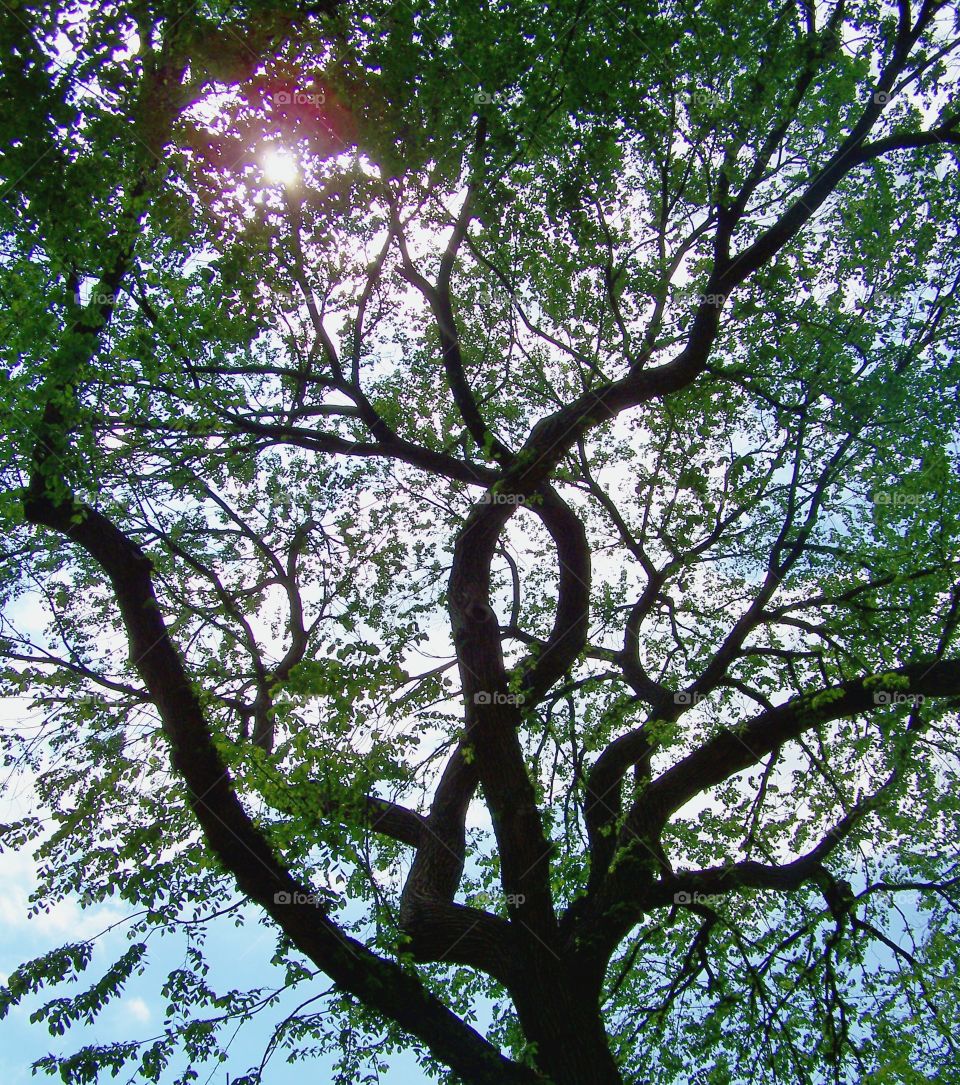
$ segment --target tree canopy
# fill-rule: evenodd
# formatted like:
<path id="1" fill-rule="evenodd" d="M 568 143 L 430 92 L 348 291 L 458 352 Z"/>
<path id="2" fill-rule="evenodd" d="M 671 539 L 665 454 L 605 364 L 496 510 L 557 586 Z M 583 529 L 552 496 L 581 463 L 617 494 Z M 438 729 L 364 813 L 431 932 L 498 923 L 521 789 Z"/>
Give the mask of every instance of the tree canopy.
<path id="1" fill-rule="evenodd" d="M 130 948 L 89 983 L 90 942 L 72 942 L 16 969 L 0 994 L 0 1013 L 24 999 L 54 1035 L 92 1021 L 167 938 L 186 944 L 185 964 L 158 981 L 170 1011 L 161 1035 L 51 1055 L 39 1067 L 78 1083 L 113 1070 L 150 1081 L 192 1081 L 260 1005 L 290 1005 L 259 1067 L 232 1067 L 246 1085 L 269 1080 L 269 1059 L 339 1051 L 341 1080 L 355 1080 L 411 1046 L 431 1076 L 472 1085 L 935 1080 L 958 1059 L 960 482 L 958 478 L 959 14 L 946 2 L 877 2 L 431 3 L 20 0 L 0 10 L 0 406 L 5 420 L 0 491 L 3 691 L 35 714 L 4 729 L 5 778 L 31 787 L 36 809 L 2 827 L 2 842 L 37 854 L 37 910 L 68 897 L 126 902 Z M 203 933 L 226 915 L 276 931 L 275 972 L 229 992 L 209 986 Z"/>

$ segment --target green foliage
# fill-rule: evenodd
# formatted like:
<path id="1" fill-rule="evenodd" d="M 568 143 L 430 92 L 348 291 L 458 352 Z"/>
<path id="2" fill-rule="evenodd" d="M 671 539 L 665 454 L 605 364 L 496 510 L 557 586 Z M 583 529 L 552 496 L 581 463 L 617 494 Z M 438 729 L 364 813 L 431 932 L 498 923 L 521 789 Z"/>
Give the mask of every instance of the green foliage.
<path id="1" fill-rule="evenodd" d="M 38 991 L 46 984 L 60 982 L 84 970 L 89 964 L 93 946 L 89 943 L 78 943 L 63 946 L 23 965 L 10 975 L 6 985 L 0 992 L 0 1016 L 4 1016 L 28 994 Z"/>
<path id="2" fill-rule="evenodd" d="M 78 1022 L 92 1024 L 109 999 L 119 994 L 124 984 L 134 971 L 143 972 L 141 965 L 146 953 L 146 944 L 136 943 L 127 949 L 94 986 L 75 998 L 57 998 L 45 1004 L 31 1015 L 30 1022 L 45 1022 L 51 1035 L 62 1035 L 67 1028 Z"/>
<path id="3" fill-rule="evenodd" d="M 232 794 L 268 847 L 327 919 L 420 982 L 522 1066 L 542 1067 L 546 1053 L 500 980 L 450 954 L 425 960 L 401 913 L 416 818 L 393 836 L 375 821 L 387 800 L 426 815 L 447 765 L 487 777 L 470 802 L 456 902 L 525 928 L 499 847 L 528 786 L 546 837 L 546 885 L 565 932 L 600 908 L 597 928 L 625 930 L 602 973 L 601 1021 L 625 1081 L 930 1081 L 954 1055 L 958 977 L 956 864 L 944 845 L 959 831 L 957 687 L 918 700 L 918 672 L 955 658 L 960 624 L 960 364 L 956 16 L 947 8 L 906 37 L 896 21 L 911 5 L 630 4 L 588 10 L 572 3 L 242 5 L 25 0 L 0 15 L 0 408 L 5 424 L 0 476 L 0 690 L 39 721 L 2 732 L 4 769 L 32 786 L 39 814 L 0 826 L 0 844 L 35 855 L 34 914 L 68 899 L 123 908 L 130 944 L 90 987 L 75 993 L 93 945 L 68 945 L 14 970 L 0 996 L 0 1013 L 42 993 L 31 1019 L 55 1035 L 93 1021 L 166 938 L 185 960 L 157 983 L 167 1007 L 162 1036 L 43 1057 L 35 1068 L 76 1083 L 131 1071 L 144 1081 L 191 1080 L 226 1056 L 232 1030 L 267 1007 L 279 1016 L 265 1059 L 337 1057 L 336 1082 L 375 1080 L 396 1050 L 414 1044 L 428 1074 L 455 1080 L 436 1052 L 344 990 L 327 990 L 278 904 L 265 920 L 277 938 L 271 974 L 238 991 L 215 987 L 203 939 L 220 922 L 248 922 L 229 863 L 201 832 L 182 763 L 206 754 L 187 742 L 172 765 L 169 722 L 124 629 L 123 583 L 77 544 L 98 512 L 147 554 L 158 607 Z M 699 749 L 744 748 L 751 719 L 786 703 L 803 726 L 666 814 L 631 823 L 631 808 Z M 553 623 L 572 578 L 557 502 L 584 528 L 590 566 L 588 634 L 536 704 L 529 686 L 579 635 Z M 518 792 L 495 812 L 482 707 L 521 764 Z M 599 799 L 588 792 L 591 770 L 632 734 L 633 754 Z M 748 874 L 815 854 L 803 884 L 758 888 Z M 504 514 L 491 565 L 461 582 L 449 577 L 484 546 L 490 511 Z M 480 675 L 464 663 L 490 611 L 502 636 Z M 269 153 L 282 148 L 298 161 L 296 182 L 270 180 Z M 35 526 L 42 502 L 68 510 L 64 532 Z M 719 307 L 718 327 L 699 362 L 689 345 Z M 755 271 L 728 287 L 743 257 L 774 239 Z M 516 483 L 548 465 L 535 493 Z"/>

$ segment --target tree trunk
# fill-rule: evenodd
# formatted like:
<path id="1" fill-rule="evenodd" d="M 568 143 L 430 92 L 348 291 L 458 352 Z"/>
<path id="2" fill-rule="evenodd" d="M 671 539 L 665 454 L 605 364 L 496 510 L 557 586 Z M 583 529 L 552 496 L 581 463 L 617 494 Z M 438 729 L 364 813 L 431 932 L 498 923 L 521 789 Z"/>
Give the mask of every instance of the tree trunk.
<path id="1" fill-rule="evenodd" d="M 600 1012 L 596 1002 L 584 997 L 568 974 L 564 974 L 554 961 L 551 966 L 532 970 L 529 982 L 513 994 L 522 1028 L 529 1042 L 536 1045 L 534 1062 L 552 1085 L 623 1085 L 623 1079 L 610 1051 Z"/>

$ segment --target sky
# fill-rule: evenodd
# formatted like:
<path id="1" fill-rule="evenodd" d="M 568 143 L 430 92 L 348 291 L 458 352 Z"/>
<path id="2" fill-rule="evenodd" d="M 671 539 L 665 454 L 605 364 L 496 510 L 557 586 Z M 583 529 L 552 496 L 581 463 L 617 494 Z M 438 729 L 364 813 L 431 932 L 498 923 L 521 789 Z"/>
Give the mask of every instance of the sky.
<path id="1" fill-rule="evenodd" d="M 4 982 L 15 967 L 58 946 L 92 938 L 113 924 L 120 924 L 98 942 L 92 960 L 78 983 L 47 989 L 22 1001 L 0 1024 L 0 1081 L 7 1085 L 46 1080 L 31 1075 L 31 1063 L 50 1052 L 72 1053 L 85 1045 L 155 1037 L 161 1033 L 166 1002 L 158 992 L 168 972 L 183 965 L 183 944 L 178 938 L 151 939 L 145 975 L 132 977 L 120 997 L 109 1004 L 93 1026 L 77 1025 L 61 1036 L 51 1036 L 43 1024 L 30 1024 L 29 1015 L 53 995 L 74 996 L 92 984 L 128 947 L 123 920 L 130 910 L 101 904 L 83 910 L 76 900 L 66 900 L 49 911 L 28 919 L 28 897 L 35 883 L 34 864 L 28 851 L 0 853 L 0 981 Z M 274 930 L 256 923 L 259 909 L 251 906 L 245 910 L 250 922 L 237 929 L 229 918 L 211 923 L 207 947 L 210 986 L 219 991 L 279 978 L 280 972 L 269 963 L 274 950 Z M 260 1062 L 274 1025 L 304 999 L 328 986 L 320 979 L 291 993 L 281 1007 L 254 1018 L 241 1029 L 230 1046 L 230 1060 L 225 1068 L 212 1063 L 199 1069 L 199 1084 L 222 1085 Z M 306 1072 L 315 1081 L 332 1080 L 332 1059 L 316 1059 L 288 1066 L 279 1052 L 270 1061 L 262 1079 L 266 1085 L 302 1085 Z M 410 1053 L 391 1058 L 392 1069 L 379 1079 L 387 1085 L 412 1085 L 429 1080 Z M 11 820 L 9 799 L 0 810 L 2 821 Z M 119 1082 L 138 1079 L 127 1071 L 115 1079 Z M 173 1073 L 164 1075 L 164 1082 L 175 1080 Z"/>
<path id="2" fill-rule="evenodd" d="M 110 1004 L 93 1026 L 77 1026 L 62 1037 L 50 1036 L 41 1025 L 30 1024 L 29 1015 L 45 998 L 29 998 L 0 1023 L 0 1080 L 14 1084 L 34 1080 L 29 1065 L 48 1051 L 69 1052 L 85 1044 L 157 1035 L 161 1029 L 165 1002 L 158 994 L 163 975 L 182 964 L 182 945 L 173 939 L 152 941 L 148 972 L 129 981 L 121 998 Z M 77 901 L 67 900 L 46 913 L 28 918 L 30 894 L 37 881 L 30 851 L 0 854 L 0 980 L 4 980 L 18 964 L 66 942 L 88 939 L 114 924 L 119 926 L 104 936 L 81 983 L 56 993 L 77 994 L 126 948 L 122 909 L 99 905 L 83 909 Z M 273 931 L 257 923 L 257 909 L 249 907 L 250 923 L 237 930 L 229 919 L 212 925 L 207 957 L 211 965 L 210 984 L 217 989 L 247 986 L 253 977 L 268 977 L 274 970 L 268 965 L 274 949 Z M 242 1029 L 231 1046 L 231 1062 L 225 1067 L 209 1066 L 199 1075 L 199 1082 L 224 1083 L 259 1062 L 273 1023 L 287 1011 L 281 1010 L 256 1018 Z M 264 1081 L 276 1085 L 303 1081 L 305 1072 L 320 1082 L 332 1076 L 330 1060 L 288 1066 L 276 1055 L 264 1076 Z M 388 1085 L 428 1081 L 411 1054 L 396 1057 L 393 1069 L 380 1079 Z M 0 821 L 12 820 L 29 812 L 29 798 L 23 793 L 2 797 Z M 291 159 L 278 156 L 265 164 L 269 181 L 286 184 L 293 177 Z M 307 995 L 301 990 L 287 1004 L 288 1009 Z M 123 1073 L 117 1080 L 127 1080 L 131 1075 Z M 317 991 L 324 987 L 322 980 L 315 984 Z"/>
<path id="3" fill-rule="evenodd" d="M 133 975 L 119 997 L 109 1003 L 92 1025 L 76 1024 L 62 1036 L 51 1035 L 44 1023 L 31 1023 L 29 1015 L 53 997 L 75 997 L 94 984 L 130 945 L 126 935 L 132 910 L 123 902 L 82 906 L 77 898 L 67 898 L 46 912 L 30 915 L 30 897 L 37 884 L 36 865 L 30 848 L 0 850 L 0 985 L 20 965 L 63 945 L 97 939 L 92 960 L 77 982 L 46 988 L 26 998 L 0 1022 L 0 1082 L 9 1085 L 47 1080 L 46 1075 L 33 1076 L 32 1062 L 50 1053 L 70 1054 L 87 1045 L 156 1038 L 162 1033 L 167 1001 L 159 992 L 169 972 L 184 965 L 184 939 L 151 937 L 144 975 Z M 210 970 L 206 982 L 217 992 L 282 981 L 283 972 L 269 963 L 275 949 L 275 928 L 258 923 L 261 910 L 252 904 L 243 910 L 248 922 L 238 929 L 229 917 L 210 922 L 205 954 Z M 263 1011 L 240 1029 L 230 1046 L 230 1061 L 224 1066 L 212 1062 L 198 1067 L 198 1085 L 223 1085 L 260 1064 L 274 1026 L 305 999 L 329 986 L 322 977 L 288 992 L 277 1008 Z M 304 1063 L 287 1064 L 281 1051 L 272 1057 L 262 1078 L 265 1085 L 302 1085 L 305 1072 L 318 1081 L 333 1080 L 333 1059 L 316 1058 Z M 28 775 L 0 777 L 0 825 L 39 813 Z M 429 1080 L 411 1053 L 391 1057 L 391 1070 L 377 1079 L 385 1085 L 418 1085 Z M 0 727 L 27 726 L 38 718 L 25 700 L 0 699 Z M 18 604 L 17 624 L 42 639 L 43 617 Z M 186 1066 L 185 1060 L 175 1060 L 161 1081 L 173 1082 Z M 114 1080 L 121 1082 L 138 1080 L 131 1065 Z M 230 1028 L 221 1033 L 222 1043 L 230 1037 Z"/>

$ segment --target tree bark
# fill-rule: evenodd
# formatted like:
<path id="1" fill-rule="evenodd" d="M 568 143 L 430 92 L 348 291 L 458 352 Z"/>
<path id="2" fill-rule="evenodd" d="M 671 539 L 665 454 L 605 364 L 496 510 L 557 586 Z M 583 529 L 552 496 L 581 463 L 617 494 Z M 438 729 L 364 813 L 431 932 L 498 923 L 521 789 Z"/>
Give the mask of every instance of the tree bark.
<path id="1" fill-rule="evenodd" d="M 623 1078 L 611 1054 L 598 1005 L 577 981 L 576 977 L 544 947 L 538 947 L 534 965 L 526 970 L 524 983 L 512 991 L 523 1031 L 528 1041 L 535 1046 L 534 1062 L 553 1085 L 623 1085 Z"/>

